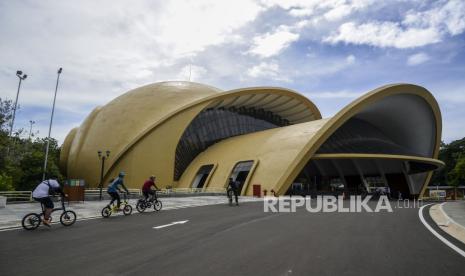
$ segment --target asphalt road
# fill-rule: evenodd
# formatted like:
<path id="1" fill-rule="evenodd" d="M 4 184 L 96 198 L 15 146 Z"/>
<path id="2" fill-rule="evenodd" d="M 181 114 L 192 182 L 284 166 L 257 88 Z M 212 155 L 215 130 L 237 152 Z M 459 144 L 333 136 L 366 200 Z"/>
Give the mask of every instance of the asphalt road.
<path id="1" fill-rule="evenodd" d="M 226 205 L 216 205 L 148 213 L 139 215 L 122 216 L 84 221 L 80 221 L 68 228 L 56 224 L 50 229 L 43 227 L 31 232 L 22 230 L 0 232 L 0 275 L 221 275 L 465 275 L 465 259 L 440 241 L 427 230 L 418 218 L 418 209 L 397 209 L 392 213 L 309 213 L 302 209 L 295 213 L 263 213 L 263 203 L 244 203 L 238 207 L 230 207 Z M 158 229 L 153 227 L 184 220 L 189 222 Z"/>

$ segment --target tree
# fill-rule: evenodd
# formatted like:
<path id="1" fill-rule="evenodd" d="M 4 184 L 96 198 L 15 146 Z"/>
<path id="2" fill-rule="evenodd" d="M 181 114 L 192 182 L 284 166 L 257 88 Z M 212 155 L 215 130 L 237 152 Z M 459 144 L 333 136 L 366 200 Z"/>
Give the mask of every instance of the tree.
<path id="1" fill-rule="evenodd" d="M 454 187 L 454 197 L 458 196 L 457 195 L 457 186 L 465 184 L 465 155 L 461 155 L 458 159 L 454 168 L 450 171 L 448 175 L 449 179 L 450 179 L 449 184 Z"/>
<path id="2" fill-rule="evenodd" d="M 431 181 L 431 185 L 449 185 L 451 180 L 449 174 L 455 167 L 458 160 L 460 156 L 465 156 L 465 138 L 454 141 L 448 144 L 441 142 L 439 154 L 438 159 L 444 162 L 445 166 L 439 170 L 435 172 Z"/>
<path id="3" fill-rule="evenodd" d="M 14 190 L 13 186 L 12 179 L 11 177 L 7 176 L 4 174 L 0 174 L 0 191 L 10 191 Z"/>
<path id="4" fill-rule="evenodd" d="M 36 139 L 33 141 L 27 138 L 21 138 L 21 134 L 22 130 L 16 131 L 14 136 L 9 138 L 9 124 L 11 117 L 13 105 L 11 100 L 2 100 L 0 97 L 0 190 L 32 190 L 42 179 L 43 164 L 47 139 Z M 58 168 L 60 149 L 56 140 L 51 138 L 50 143 L 49 157 L 46 175 L 54 174 L 58 176 L 59 180 L 63 178 Z M 6 153 L 9 147 L 9 154 Z"/>
<path id="5" fill-rule="evenodd" d="M 9 146 L 10 140 L 8 136 L 9 128 L 9 122 L 12 116 L 12 100 L 3 100 L 0 97 L 0 173 L 6 164 L 6 154 L 8 146 Z"/>

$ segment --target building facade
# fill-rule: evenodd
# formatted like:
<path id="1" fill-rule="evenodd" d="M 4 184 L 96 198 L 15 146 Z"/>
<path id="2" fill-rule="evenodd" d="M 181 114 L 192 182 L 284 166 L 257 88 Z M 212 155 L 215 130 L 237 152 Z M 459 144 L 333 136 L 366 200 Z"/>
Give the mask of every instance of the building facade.
<path id="1" fill-rule="evenodd" d="M 139 188 L 148 176 L 155 175 L 159 186 L 204 188 L 215 187 L 226 187 L 230 176 L 240 184 L 242 195 L 284 194 L 288 193 L 315 194 L 342 192 L 354 194 L 388 188 L 394 196 L 400 192 L 404 197 L 422 195 L 433 171 L 444 165 L 437 158 L 441 136 L 441 114 L 437 103 L 431 93 L 419 86 L 408 84 L 387 85 L 371 91 L 352 102 L 332 117 L 323 119 L 317 107 L 307 98 L 289 89 L 273 87 L 255 87 L 226 91 L 193 82 L 162 82 L 141 87 L 125 93 L 104 106 L 95 108 L 81 125 L 70 132 L 63 143 L 60 161 L 63 172 L 70 178 L 85 179 L 89 187 L 99 186 L 101 164 L 96 152 L 110 150 L 104 169 L 104 185 L 120 171 L 127 172 L 126 182 L 128 187 Z"/>

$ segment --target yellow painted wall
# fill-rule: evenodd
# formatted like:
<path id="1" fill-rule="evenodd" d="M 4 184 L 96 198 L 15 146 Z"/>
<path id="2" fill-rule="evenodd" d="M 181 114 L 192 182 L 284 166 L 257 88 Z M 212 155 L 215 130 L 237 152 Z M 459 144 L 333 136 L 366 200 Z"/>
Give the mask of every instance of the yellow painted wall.
<path id="1" fill-rule="evenodd" d="M 209 103 L 204 103 L 188 109 L 172 117 L 151 131 L 125 153 L 115 165 L 106 175 L 104 184 L 106 185 L 110 179 L 117 176 L 120 171 L 126 171 L 125 183 L 129 188 L 140 188 L 145 180 L 151 175 L 155 175 L 157 179 L 157 187 L 164 188 L 169 185 L 173 185 L 174 163 L 176 147 L 179 140 L 185 129 L 195 115 L 203 109 Z"/>
<path id="2" fill-rule="evenodd" d="M 230 174 L 237 162 L 251 160 L 258 160 L 259 162 L 247 186 L 243 190 L 243 194 L 252 195 L 252 184 L 260 184 L 264 189 L 277 191 L 278 181 L 285 171 L 289 170 L 289 164 L 291 163 L 311 137 L 324 125 L 327 119 L 323 119 L 310 122 L 262 131 L 230 138 L 215 144 L 199 155 L 191 164 L 180 179 L 178 187 L 190 187 L 195 176 L 198 170 L 202 165 L 211 164 L 218 164 L 218 165 L 209 182 L 207 187 L 225 187 Z"/>
<path id="3" fill-rule="evenodd" d="M 71 133 L 67 136 L 74 136 L 73 139 L 67 137 L 66 140 L 73 140 L 70 143 L 66 169 L 68 178 L 76 178 L 85 179 L 88 187 L 95 187 L 100 181 L 100 161 L 97 154 L 98 150 L 110 150 L 110 155 L 105 164 L 106 170 L 112 167 L 114 162 L 127 153 L 128 147 L 137 141 L 155 126 L 194 102 L 220 92 L 220 90 L 205 85 L 189 82 L 163 82 L 140 87 L 118 97 L 103 107 L 96 107 L 77 130 L 75 134 Z M 121 160 L 126 163 L 130 160 Z M 145 160 L 140 160 L 142 164 Z"/>

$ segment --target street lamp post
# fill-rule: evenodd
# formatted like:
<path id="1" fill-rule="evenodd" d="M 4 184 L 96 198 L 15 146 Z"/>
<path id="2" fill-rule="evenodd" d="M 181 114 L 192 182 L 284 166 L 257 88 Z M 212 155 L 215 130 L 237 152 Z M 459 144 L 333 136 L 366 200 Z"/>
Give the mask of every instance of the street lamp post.
<path id="1" fill-rule="evenodd" d="M 24 73 L 20 70 L 17 70 L 16 74 L 19 79 L 19 81 L 16 98 L 13 111 L 12 119 L 10 125 L 9 137 L 11 138 L 13 130 L 14 125 L 15 117 L 17 106 L 19 95 L 21 85 L 22 81 L 26 79 L 27 78 L 27 74 L 22 74 Z M 7 154 L 5 155 L 9 156 L 10 150 L 10 143 L 8 143 L 7 152 Z"/>
<path id="2" fill-rule="evenodd" d="M 98 151 L 98 156 L 101 161 L 101 168 L 100 181 L 99 188 L 100 190 L 99 195 L 100 193 L 99 199 L 102 200 L 102 190 L 103 186 L 104 168 L 105 161 L 110 155 L 110 151 L 108 150 L 106 150 L 105 155 L 103 155 L 101 150 Z"/>
<path id="3" fill-rule="evenodd" d="M 48 136 L 47 141 L 46 151 L 44 163 L 43 172 L 43 180 L 45 180 L 46 171 L 47 167 L 48 157 L 50 142 L 51 131 L 53 120 L 55 105 L 57 92 L 59 81 L 60 75 L 62 72 L 62 68 L 58 68 L 60 69 L 57 72 L 57 78 L 55 91 L 53 103 L 52 107 L 52 111 L 50 121 Z"/>
<path id="4" fill-rule="evenodd" d="M 23 71 L 18 70 L 16 73 L 17 77 L 19 78 L 19 82 L 17 92 L 16 98 L 14 106 L 12 119 L 10 127 L 9 136 L 11 137 L 13 129 L 15 117 L 19 95 L 21 84 L 21 82 L 27 78 L 27 75 L 22 72 Z"/>

